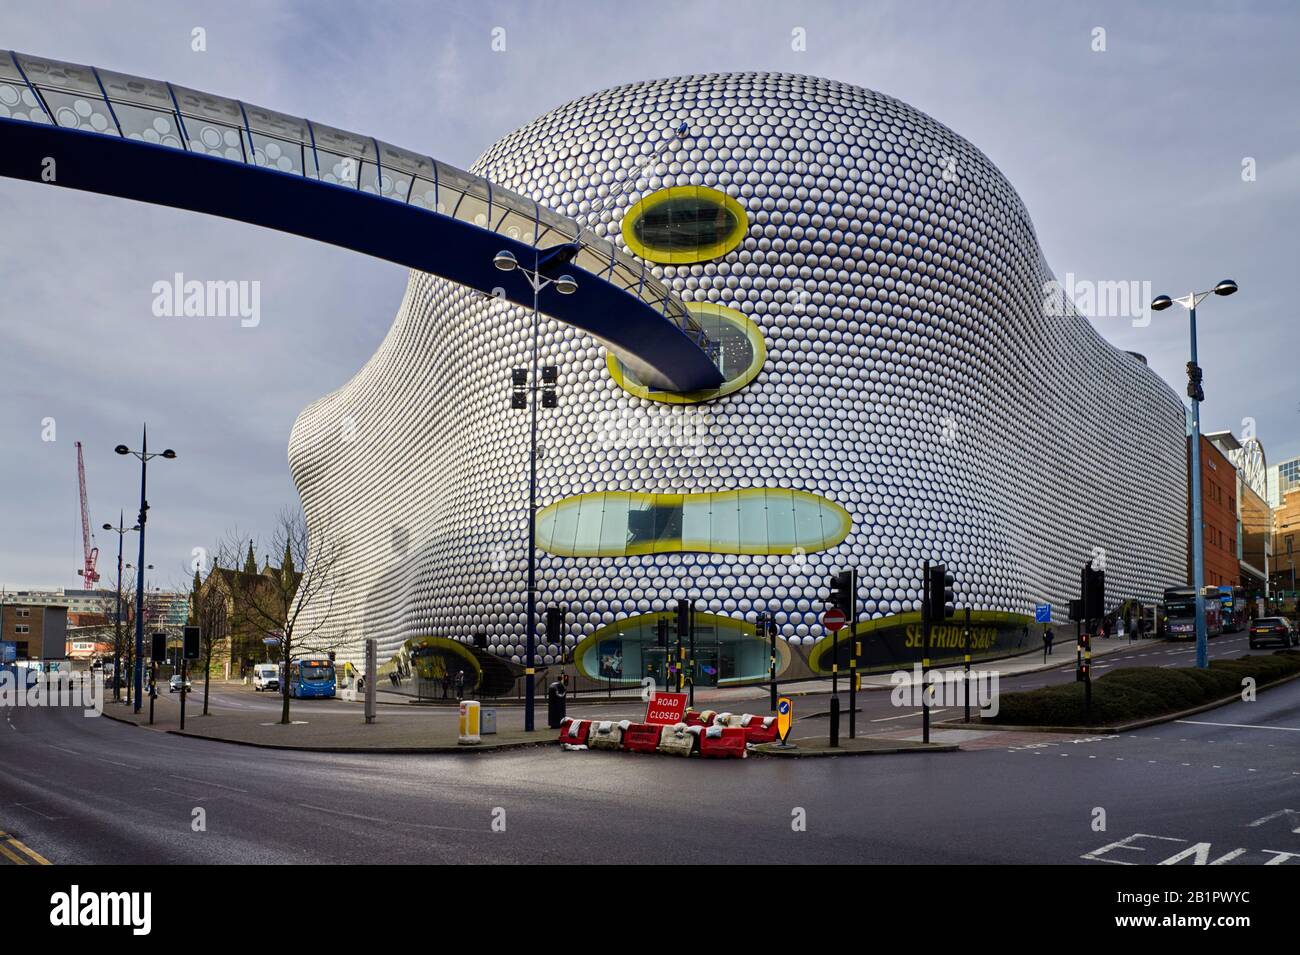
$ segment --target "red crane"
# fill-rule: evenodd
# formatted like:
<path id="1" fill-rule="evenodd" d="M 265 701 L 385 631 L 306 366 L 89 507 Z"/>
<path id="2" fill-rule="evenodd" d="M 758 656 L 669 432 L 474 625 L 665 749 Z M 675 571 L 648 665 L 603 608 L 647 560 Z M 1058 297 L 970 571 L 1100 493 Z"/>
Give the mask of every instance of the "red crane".
<path id="1" fill-rule="evenodd" d="M 92 545 L 82 445 L 78 440 L 76 444 L 77 454 L 77 465 L 80 499 L 80 508 L 83 544 L 83 569 L 77 572 L 83 577 L 83 584 L 86 589 L 93 589 L 100 577 L 96 569 L 98 548 Z"/>

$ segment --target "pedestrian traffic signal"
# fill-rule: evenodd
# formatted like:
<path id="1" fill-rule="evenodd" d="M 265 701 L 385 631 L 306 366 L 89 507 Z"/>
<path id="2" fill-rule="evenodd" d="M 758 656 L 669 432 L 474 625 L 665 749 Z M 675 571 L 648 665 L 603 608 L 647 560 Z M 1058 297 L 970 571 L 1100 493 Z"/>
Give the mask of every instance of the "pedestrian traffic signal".
<path id="1" fill-rule="evenodd" d="M 929 567 L 930 576 L 928 590 L 929 604 L 928 608 L 929 618 L 933 623 L 953 617 L 955 612 L 955 583 L 953 575 L 948 572 L 945 564 L 934 564 Z"/>
<path id="2" fill-rule="evenodd" d="M 837 573 L 831 578 L 829 598 L 827 602 L 829 606 L 841 610 L 851 622 L 855 616 L 854 571 L 843 571 Z"/>
<path id="3" fill-rule="evenodd" d="M 1202 381 L 1203 373 L 1201 368 L 1195 363 L 1189 361 L 1186 366 L 1188 378 L 1187 394 L 1191 398 L 1199 402 L 1204 401 L 1204 393 L 1202 387 Z"/>

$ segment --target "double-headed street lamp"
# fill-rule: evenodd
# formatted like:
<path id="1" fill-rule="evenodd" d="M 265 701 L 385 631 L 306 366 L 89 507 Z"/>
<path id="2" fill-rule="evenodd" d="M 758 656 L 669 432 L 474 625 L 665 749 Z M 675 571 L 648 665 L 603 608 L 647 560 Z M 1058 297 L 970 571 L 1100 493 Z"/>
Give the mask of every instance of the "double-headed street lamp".
<path id="1" fill-rule="evenodd" d="M 559 246 L 547 251 L 545 258 L 538 249 L 532 270 L 521 266 L 512 251 L 504 250 L 494 255 L 493 264 L 499 270 L 505 272 L 517 271 L 527 279 L 533 292 L 532 344 L 531 379 L 528 388 L 531 418 L 530 432 L 527 613 L 525 677 L 525 731 L 534 731 L 536 619 L 536 484 L 540 332 L 539 298 L 542 290 L 553 285 L 557 294 L 572 295 L 577 289 L 577 281 L 570 275 L 564 273 L 554 277 L 543 274 L 541 269 L 549 262 L 566 263 L 573 252 L 573 246 Z"/>
<path id="2" fill-rule="evenodd" d="M 1208 648 L 1203 588 L 1204 582 L 1203 525 L 1200 462 L 1200 404 L 1204 397 L 1201 385 L 1202 375 L 1197 356 L 1196 307 L 1211 294 L 1222 296 L 1231 295 L 1238 290 L 1234 280 L 1221 280 L 1212 290 L 1190 293 L 1182 298 L 1174 299 L 1167 295 L 1158 295 L 1151 303 L 1152 311 L 1163 311 L 1176 302 L 1190 312 L 1190 330 L 1191 356 L 1187 366 L 1188 378 L 1187 393 L 1192 402 L 1192 431 L 1190 449 L 1190 477 L 1192 504 L 1192 528 L 1193 584 L 1195 595 L 1196 667 L 1208 668 Z"/>
<path id="3" fill-rule="evenodd" d="M 137 568 L 136 619 L 134 683 L 135 692 L 134 713 L 141 711 L 142 673 L 145 549 L 145 527 L 147 520 L 146 478 L 148 461 L 156 457 L 175 459 L 176 453 L 171 448 L 152 453 L 147 451 L 147 425 L 143 428 L 141 449 L 135 452 L 125 445 L 119 445 L 114 449 L 118 455 L 133 455 L 141 461 L 141 483 L 140 508 L 137 525 L 139 533 L 139 552 Z"/>
<path id="4" fill-rule="evenodd" d="M 124 526 L 124 514 L 120 511 L 118 527 L 106 522 L 103 526 L 103 530 L 116 532 L 119 536 L 119 545 L 117 563 L 116 602 L 116 616 L 114 636 L 114 667 L 113 672 L 114 700 L 120 700 L 121 668 L 121 647 L 123 548 L 124 534 L 130 532 L 139 532 L 141 528 L 139 524 L 129 528 Z"/>

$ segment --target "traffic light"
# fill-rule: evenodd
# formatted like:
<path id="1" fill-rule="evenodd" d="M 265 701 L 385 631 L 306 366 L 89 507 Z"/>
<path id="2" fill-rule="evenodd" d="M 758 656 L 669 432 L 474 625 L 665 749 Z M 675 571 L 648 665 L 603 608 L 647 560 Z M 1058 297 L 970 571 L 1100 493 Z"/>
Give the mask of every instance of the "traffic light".
<path id="1" fill-rule="evenodd" d="M 1081 590 L 1082 612 L 1081 620 L 1096 620 L 1102 618 L 1104 614 L 1105 592 L 1105 578 L 1104 571 L 1093 568 L 1092 563 L 1087 563 L 1084 567 L 1081 576 Z"/>
<path id="2" fill-rule="evenodd" d="M 930 603 L 928 609 L 930 622 L 938 622 L 953 617 L 955 610 L 955 583 L 953 575 L 948 572 L 945 564 L 932 564 L 929 569 L 930 576 L 928 594 Z"/>
<path id="3" fill-rule="evenodd" d="M 685 641 L 690 633 L 691 625 L 691 618 L 693 606 L 691 600 L 684 598 L 677 600 L 676 617 L 677 638 L 681 641 Z"/>
<path id="4" fill-rule="evenodd" d="M 1079 599 L 1071 599 L 1069 602 L 1069 609 L 1068 620 L 1072 622 L 1083 620 L 1083 602 Z"/>
<path id="5" fill-rule="evenodd" d="M 668 646 L 669 626 L 669 620 L 665 617 L 660 617 L 657 623 L 657 644 L 659 648 L 666 650 Z"/>
<path id="6" fill-rule="evenodd" d="M 556 408 L 558 404 L 557 394 L 558 368 L 553 365 L 547 365 L 542 368 L 542 408 Z"/>
<path id="7" fill-rule="evenodd" d="M 165 661 L 167 656 L 167 635 L 163 632 L 156 632 L 152 634 L 152 645 L 151 660 L 157 663 L 161 663 Z"/>
<path id="8" fill-rule="evenodd" d="M 1087 682 L 1090 678 L 1090 645 L 1091 635 L 1085 630 L 1080 633 L 1079 644 L 1080 657 L 1076 674 L 1076 682 Z"/>
<path id="9" fill-rule="evenodd" d="M 197 661 L 200 657 L 200 649 L 201 631 L 199 626 L 185 626 L 183 633 L 183 658 L 188 661 Z"/>
<path id="10" fill-rule="evenodd" d="M 546 638 L 551 643 L 563 644 L 565 612 L 563 606 L 552 606 L 547 609 L 545 618 Z"/>
<path id="11" fill-rule="evenodd" d="M 837 573 L 831 578 L 830 591 L 828 602 L 829 606 L 841 610 L 850 621 L 855 618 L 854 571 L 843 571 Z"/>
<path id="12" fill-rule="evenodd" d="M 1188 378 L 1187 394 L 1192 399 L 1199 402 L 1204 401 L 1204 393 L 1202 387 L 1202 380 L 1203 374 L 1202 370 L 1196 363 L 1189 361 L 1186 366 Z"/>
<path id="13" fill-rule="evenodd" d="M 528 373 L 526 368 L 518 367 L 512 369 L 512 387 L 511 408 L 517 410 L 527 408 L 527 393 Z"/>

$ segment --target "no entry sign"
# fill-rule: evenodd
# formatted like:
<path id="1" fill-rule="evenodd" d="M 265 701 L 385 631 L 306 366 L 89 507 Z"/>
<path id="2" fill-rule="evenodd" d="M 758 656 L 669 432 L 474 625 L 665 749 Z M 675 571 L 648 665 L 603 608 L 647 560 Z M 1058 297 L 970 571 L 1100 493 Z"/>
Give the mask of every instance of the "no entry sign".
<path id="1" fill-rule="evenodd" d="M 847 623 L 847 618 L 843 611 L 837 608 L 827 609 L 822 615 L 821 622 L 826 630 L 832 632 L 836 632 L 844 628 Z"/>
<path id="2" fill-rule="evenodd" d="M 645 722 L 649 724 L 662 725 L 673 725 L 683 722 L 687 705 L 688 697 L 685 693 L 656 692 L 652 693 L 647 709 Z"/>

